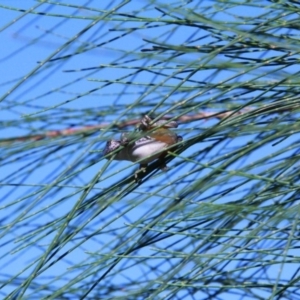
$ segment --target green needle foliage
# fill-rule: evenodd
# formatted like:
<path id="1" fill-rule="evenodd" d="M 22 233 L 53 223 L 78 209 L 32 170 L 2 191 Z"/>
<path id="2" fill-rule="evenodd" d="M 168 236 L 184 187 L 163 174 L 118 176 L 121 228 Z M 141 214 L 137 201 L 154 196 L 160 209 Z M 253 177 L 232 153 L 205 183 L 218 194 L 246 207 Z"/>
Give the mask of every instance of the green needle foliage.
<path id="1" fill-rule="evenodd" d="M 29 0 L 0 3 L 1 78 L 0 91 L 1 111 L 0 220 L 0 299 L 296 299 L 300 299 L 299 238 L 300 207 L 299 203 L 300 153 L 299 115 L 300 33 L 299 21 L 300 5 L 298 1 L 256 1 L 186 0 L 176 1 L 100 0 L 60 1 Z M 166 158 L 169 168 L 167 172 L 160 171 L 159 160 L 151 163 L 138 182 L 133 175 L 139 164 L 114 160 L 103 156 L 102 150 L 109 139 L 119 139 L 122 132 L 135 132 L 136 123 L 144 114 L 179 121 L 179 127 L 175 131 L 184 138 L 175 151 L 173 147 Z"/>

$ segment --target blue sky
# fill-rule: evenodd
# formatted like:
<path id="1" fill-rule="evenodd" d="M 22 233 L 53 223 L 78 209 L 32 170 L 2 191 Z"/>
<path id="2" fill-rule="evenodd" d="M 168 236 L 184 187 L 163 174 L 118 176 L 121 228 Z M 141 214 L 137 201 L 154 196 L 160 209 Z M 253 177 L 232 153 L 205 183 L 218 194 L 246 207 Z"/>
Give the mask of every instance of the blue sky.
<path id="1" fill-rule="evenodd" d="M 81 1 L 81 5 L 91 9 L 69 7 L 64 5 L 41 4 L 33 10 L 47 13 L 48 17 L 28 14 L 19 19 L 23 12 L 0 8 L 1 74 L 0 94 L 4 99 L 1 103 L 0 117 L 2 122 L 1 139 L 37 134 L 44 132 L 133 119 L 148 111 L 162 114 L 167 111 L 170 116 L 236 108 L 236 103 L 252 103 L 250 99 L 260 98 L 264 92 L 256 91 L 240 96 L 238 90 L 225 94 L 212 88 L 206 90 L 207 84 L 224 83 L 229 81 L 250 80 L 257 75 L 257 81 L 266 84 L 277 80 L 283 73 L 272 74 L 267 67 L 265 77 L 259 77 L 260 69 L 243 75 L 243 70 L 205 70 L 205 65 L 233 61 L 221 55 L 206 62 L 205 55 L 194 52 L 175 58 L 173 64 L 154 65 L 164 53 L 154 54 L 140 51 L 146 48 L 151 49 L 154 45 L 150 41 L 180 45 L 187 43 L 191 45 L 208 44 L 213 38 L 194 28 L 160 26 L 130 31 L 130 29 L 142 26 L 142 22 L 126 21 L 125 12 L 150 18 L 159 17 L 163 14 L 154 8 L 157 4 L 162 9 L 170 8 L 168 2 L 153 3 L 148 7 L 145 1 L 134 0 L 118 10 L 124 15 L 115 15 L 113 21 L 96 20 L 98 16 L 122 2 Z M 134 173 L 137 166 L 127 162 L 113 162 L 108 166 L 107 161 L 101 158 L 101 151 L 107 139 L 119 136 L 120 131 L 110 128 L 88 137 L 72 136 L 59 139 L 21 142 L 6 144 L 1 171 L 2 196 L 1 201 L 2 221 L 0 269 L 0 279 L 4 281 L 10 276 L 17 276 L 16 284 L 8 285 L 1 289 L 3 296 L 10 292 L 31 273 L 41 255 L 48 249 L 66 215 L 78 206 L 84 194 L 84 185 L 97 181 L 92 190 L 88 192 L 86 200 Z M 234 132 L 236 139 L 222 141 L 204 153 L 217 137 L 213 136 L 187 149 L 169 164 L 171 168 L 167 173 L 157 172 L 146 182 L 121 199 L 117 198 L 119 192 L 109 193 L 91 208 L 69 223 L 64 238 L 81 228 L 85 228 L 64 244 L 60 252 L 50 260 L 55 261 L 61 253 L 71 249 L 69 254 L 48 269 L 33 284 L 47 283 L 58 289 L 77 277 L 78 283 L 86 280 L 75 276 L 86 276 L 91 272 L 100 276 L 101 272 L 94 263 L 97 258 L 105 265 L 105 255 L 113 249 L 117 251 L 121 236 L 128 240 L 128 245 L 136 243 L 138 226 L 147 226 L 147 220 L 167 208 L 177 196 L 200 178 L 205 178 L 211 171 L 209 163 L 234 152 L 237 147 L 246 147 L 257 135 L 253 132 L 243 135 L 238 127 Z M 192 251 L 194 246 L 186 241 L 178 242 L 179 237 L 175 235 L 167 240 L 148 248 L 138 255 L 158 257 L 135 266 L 135 260 L 124 260 L 118 266 L 123 272 L 113 274 L 107 279 L 122 290 L 114 295 L 122 295 L 127 285 L 147 275 L 148 280 L 159 277 L 160 270 L 172 274 L 181 260 L 167 252 L 173 241 L 177 245 L 169 251 Z M 201 207 L 198 219 L 213 218 L 210 212 L 210 200 L 199 203 L 200 199 L 213 199 L 212 203 L 221 205 L 229 202 L 240 201 L 254 181 L 242 185 L 236 192 L 225 197 L 212 197 L 215 193 L 245 179 L 237 174 L 231 181 L 222 182 L 218 188 L 208 181 L 201 192 L 194 192 L 187 201 L 189 206 L 169 215 L 164 221 L 166 226 L 176 219 Z M 233 22 L 237 13 L 241 16 L 251 17 L 261 14 L 270 7 L 267 1 L 265 7 L 253 6 L 243 10 L 240 6 L 213 14 L 217 7 L 217 1 L 200 1 L 186 6 L 200 12 L 205 11 L 212 19 Z M 262 171 L 254 163 L 261 158 L 270 159 L 273 153 L 288 146 L 292 148 L 277 159 L 295 152 L 289 139 L 274 148 L 267 144 L 257 152 L 250 153 L 246 161 L 237 161 L 228 167 L 230 171 L 245 170 L 250 174 L 258 174 Z M 218 122 L 214 119 L 205 121 L 201 120 L 179 125 L 177 132 L 186 139 L 208 130 Z M 178 88 L 182 74 L 176 74 L 177 78 L 166 78 L 177 72 L 175 67 L 187 64 L 191 69 L 195 63 L 203 64 L 203 69 L 192 76 Z M 266 275 L 280 274 L 282 281 L 296 269 L 296 265 L 289 264 L 289 271 L 285 272 L 285 266 L 271 266 Z M 20 2 L 4 1 L 0 4 L 25 9 L 31 8 L 39 2 L 29 0 Z M 197 260 L 193 259 L 180 269 L 180 274 L 197 274 Z M 272 57 L 277 54 L 276 49 L 267 53 L 247 53 L 256 58 Z M 219 244 L 213 249 L 208 249 L 206 254 L 211 256 L 223 249 Z M 297 65 L 284 70 L 286 76 L 298 72 Z M 77 39 L 77 33 L 97 21 L 95 25 Z M 27 290 L 29 299 L 40 289 L 34 286 Z M 136 72 L 136 68 L 151 66 L 152 72 Z M 240 299 L 240 295 L 224 294 L 222 299 Z M 229 255 L 235 251 L 231 243 L 223 252 Z M 242 220 L 233 226 L 234 231 L 244 227 Z M 207 294 L 199 291 L 195 297 L 202 300 Z M 161 254 L 170 255 L 169 262 L 160 258 Z M 233 270 L 237 265 L 233 262 L 224 270 Z M 57 221 L 50 226 L 54 231 L 42 227 L 53 221 Z M 74 14 L 74 18 L 68 19 L 58 16 Z M 214 226 L 222 224 L 217 215 Z M 253 274 L 250 268 L 243 278 Z M 49 291 L 39 291 L 40 295 L 46 295 Z M 62 58 L 71 54 L 71 59 Z M 25 79 L 35 69 L 34 74 Z M 185 296 L 182 290 L 178 295 Z M 196 104 L 197 111 L 191 104 Z M 264 297 L 262 290 L 259 296 Z"/>

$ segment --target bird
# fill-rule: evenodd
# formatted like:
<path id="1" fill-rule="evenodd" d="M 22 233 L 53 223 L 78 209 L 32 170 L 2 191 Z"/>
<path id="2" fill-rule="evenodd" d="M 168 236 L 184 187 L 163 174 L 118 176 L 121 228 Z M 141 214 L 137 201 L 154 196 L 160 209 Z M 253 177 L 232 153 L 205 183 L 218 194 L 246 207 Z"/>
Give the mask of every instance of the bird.
<path id="1" fill-rule="evenodd" d="M 183 140 L 181 139 L 183 138 L 170 129 L 179 127 L 176 121 L 159 120 L 155 122 L 146 114 L 141 120 L 138 126 L 138 132 L 127 133 L 123 133 L 120 140 L 109 140 L 104 148 L 103 153 L 107 158 L 113 157 L 113 160 L 119 161 L 124 160 L 134 162 L 139 161 L 140 165 L 139 169 L 144 171 L 149 163 L 157 159 L 161 160 L 161 169 L 165 171 L 169 168 L 164 164 L 164 159 L 167 154 L 167 150 L 163 150 Z M 116 150 L 122 148 L 118 151 Z"/>

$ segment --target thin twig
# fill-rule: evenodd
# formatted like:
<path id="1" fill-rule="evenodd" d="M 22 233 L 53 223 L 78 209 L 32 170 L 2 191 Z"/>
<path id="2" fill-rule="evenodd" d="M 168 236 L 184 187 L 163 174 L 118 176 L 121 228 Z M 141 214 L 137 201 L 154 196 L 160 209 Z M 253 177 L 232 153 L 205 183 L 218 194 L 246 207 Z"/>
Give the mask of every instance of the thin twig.
<path id="1" fill-rule="evenodd" d="M 112 125 L 107 123 L 101 123 L 103 124 L 85 126 L 78 128 L 69 128 L 61 130 L 53 130 L 38 134 L 34 135 L 30 135 L 15 137 L 4 139 L 0 141 L 1 144 L 6 143 L 11 143 L 29 141 L 36 141 L 45 139 L 50 138 L 54 138 L 73 135 L 78 134 L 86 134 L 100 129 L 104 129 Z M 166 116 L 162 118 L 166 120 L 173 119 L 180 123 L 186 123 L 202 119 L 207 119 L 216 118 L 220 120 L 226 118 L 244 114 L 254 110 L 254 108 L 245 108 L 242 110 L 237 111 L 213 112 L 202 112 L 192 115 L 185 115 L 175 118 L 170 116 Z M 140 118 L 125 121 L 118 124 L 114 124 L 111 128 L 123 129 L 127 127 L 134 126 L 140 123 Z"/>

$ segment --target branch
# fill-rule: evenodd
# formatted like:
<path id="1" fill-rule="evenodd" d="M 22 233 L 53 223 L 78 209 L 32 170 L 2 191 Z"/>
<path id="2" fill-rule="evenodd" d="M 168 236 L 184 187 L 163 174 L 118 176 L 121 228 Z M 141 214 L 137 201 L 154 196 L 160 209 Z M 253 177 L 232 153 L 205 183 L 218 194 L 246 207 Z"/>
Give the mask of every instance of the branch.
<path id="1" fill-rule="evenodd" d="M 85 126 L 78 128 L 69 128 L 61 130 L 53 130 L 42 133 L 35 135 L 28 135 L 16 137 L 9 138 L 0 140 L 0 144 L 9 143 L 21 142 L 28 141 L 36 141 L 45 139 L 50 138 L 54 138 L 73 135 L 78 134 L 86 134 L 91 133 L 96 130 L 104 129 L 112 125 L 107 123 L 103 123 L 96 125 Z M 161 119 L 167 120 L 174 119 L 180 123 L 186 123 L 202 119 L 209 119 L 216 118 L 220 120 L 230 117 L 234 117 L 238 115 L 242 115 L 246 113 L 254 110 L 258 111 L 262 111 L 267 110 L 270 106 L 257 109 L 247 107 L 238 111 L 212 112 L 203 112 L 192 115 L 185 115 L 175 118 L 170 116 L 166 116 Z M 135 126 L 140 123 L 140 118 L 138 119 L 128 120 L 112 126 L 112 128 L 123 129 L 131 126 Z M 277 112 L 288 109 L 277 108 L 275 112 Z"/>

